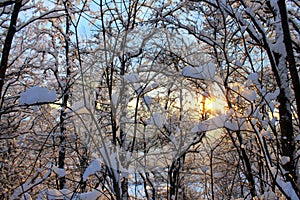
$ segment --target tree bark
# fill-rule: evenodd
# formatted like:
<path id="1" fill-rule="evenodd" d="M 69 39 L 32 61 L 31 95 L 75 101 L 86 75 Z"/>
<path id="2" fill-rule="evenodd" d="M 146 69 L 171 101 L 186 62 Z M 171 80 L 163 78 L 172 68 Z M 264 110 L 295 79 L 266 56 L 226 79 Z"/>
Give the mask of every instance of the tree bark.
<path id="1" fill-rule="evenodd" d="M 65 49 L 66 69 L 66 79 L 62 89 L 62 102 L 60 114 L 60 140 L 59 147 L 58 164 L 58 168 L 64 169 L 65 164 L 66 148 L 66 130 L 67 132 L 66 125 L 66 110 L 68 102 L 70 95 L 70 81 L 69 81 L 71 74 L 71 67 L 69 57 L 69 40 L 70 22 L 68 10 L 67 6 L 68 6 L 66 2 L 64 2 L 66 16 L 66 20 L 65 41 Z M 60 177 L 59 180 L 59 189 L 64 189 L 66 181 L 66 177 Z"/>
<path id="2" fill-rule="evenodd" d="M 300 116 L 300 86 L 299 77 L 294 54 L 293 50 L 292 39 L 290 34 L 290 30 L 288 21 L 288 17 L 286 8 L 286 4 L 284 0 L 278 0 L 278 6 L 281 18 L 281 23 L 283 35 L 283 42 L 285 46 L 286 52 L 286 59 L 292 82 L 296 103 L 297 109 L 297 113 L 299 119 Z M 291 127 L 287 127 L 292 125 L 292 116 L 290 112 L 288 116 L 290 120 L 289 123 L 284 125 L 281 129 L 285 129 L 289 130 L 286 134 L 282 133 L 282 156 L 288 157 L 289 161 L 284 164 L 283 163 L 283 167 L 287 172 L 285 176 L 288 181 L 291 182 L 295 189 L 297 189 L 297 169 L 296 171 L 297 166 L 295 165 L 294 158 L 295 146 L 293 129 Z M 284 108 L 281 109 L 281 114 L 285 114 Z M 299 196 L 299 189 L 298 191 L 297 190 Z"/>
<path id="3" fill-rule="evenodd" d="M 288 21 L 288 16 L 286 8 L 286 4 L 284 0 L 279 0 L 278 2 L 278 6 L 281 18 L 281 23 L 283 34 L 283 42 L 284 42 L 287 55 L 286 54 L 286 59 L 288 63 L 288 68 L 291 76 L 293 88 L 295 96 L 297 109 L 297 114 L 299 118 L 300 116 L 300 93 L 296 91 L 300 91 L 300 81 L 299 77 L 295 58 L 293 48 L 293 44 L 292 39 L 290 34 L 290 30 Z"/>
<path id="4" fill-rule="evenodd" d="M 2 94 L 3 87 L 5 82 L 6 71 L 8 68 L 8 64 L 9 56 L 13 40 L 16 30 L 17 21 L 20 10 L 22 6 L 22 0 L 17 0 L 14 5 L 13 11 L 11 17 L 10 23 L 6 37 L 2 51 L 2 54 L 0 68 L 0 112 L 1 110 L 3 105 L 4 99 L 4 94 Z M 1 111 L 0 113 L 0 120 L 1 118 Z"/>

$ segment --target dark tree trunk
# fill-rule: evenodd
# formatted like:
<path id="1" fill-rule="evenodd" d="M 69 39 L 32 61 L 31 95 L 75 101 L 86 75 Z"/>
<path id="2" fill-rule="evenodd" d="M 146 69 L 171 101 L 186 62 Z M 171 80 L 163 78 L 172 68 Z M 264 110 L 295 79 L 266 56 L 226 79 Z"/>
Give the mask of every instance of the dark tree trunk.
<path id="1" fill-rule="evenodd" d="M 58 164 L 58 168 L 64 169 L 65 164 L 66 148 L 66 130 L 67 132 L 66 125 L 66 110 L 70 95 L 70 85 L 71 67 L 69 57 L 69 47 L 70 41 L 69 43 L 70 38 L 68 37 L 70 29 L 70 17 L 68 12 L 67 3 L 68 2 L 64 2 L 66 17 L 66 21 L 65 38 L 65 49 L 66 69 L 66 76 L 65 85 L 63 85 L 62 92 L 62 102 L 60 114 L 60 142 L 59 147 Z M 59 180 L 59 189 L 63 189 L 65 186 L 66 181 L 66 177 L 60 177 Z"/>
<path id="2" fill-rule="evenodd" d="M 182 183 L 181 185 L 180 177 L 181 171 L 184 165 L 185 155 L 186 154 L 184 154 L 180 156 L 180 157 L 173 161 L 171 166 L 169 170 L 169 175 L 168 173 L 170 186 L 169 192 L 168 199 L 175 199 L 173 200 L 182 199 L 179 197 L 183 196 L 182 197 L 184 196 L 183 192 L 184 189 Z M 180 193 L 179 191 L 180 189 Z"/>
<path id="3" fill-rule="evenodd" d="M 283 42 L 284 42 L 287 55 L 286 56 L 286 60 L 288 64 L 288 67 L 292 81 L 293 88 L 295 96 L 297 111 L 298 119 L 300 116 L 300 86 L 299 77 L 297 69 L 293 50 L 292 41 L 290 33 L 290 30 L 288 22 L 288 17 L 286 8 L 286 4 L 284 0 L 278 0 L 278 6 L 281 18 L 281 22 L 283 34 Z M 282 129 L 287 129 L 286 133 L 283 131 L 282 138 L 282 156 L 288 157 L 289 161 L 284 164 L 283 163 L 283 167 L 287 172 L 285 177 L 288 181 L 292 183 L 292 184 L 300 196 L 299 191 L 297 188 L 297 167 L 294 160 L 294 156 L 295 148 L 293 128 L 288 126 L 292 125 L 292 113 L 285 113 L 285 108 L 281 108 L 280 116 L 281 115 L 288 117 L 289 121 L 283 125 Z"/>
<path id="4" fill-rule="evenodd" d="M 278 0 L 278 5 L 281 17 L 281 22 L 283 34 L 283 42 L 284 42 L 287 55 L 286 54 L 286 59 L 288 63 L 288 67 L 292 80 L 293 90 L 295 91 L 295 95 L 297 110 L 297 114 L 299 118 L 300 116 L 300 92 L 296 92 L 300 90 L 300 82 L 296 63 L 293 48 L 293 44 L 292 39 L 290 34 L 290 30 L 288 21 L 288 17 L 286 9 L 286 5 L 284 0 Z"/>
<path id="5" fill-rule="evenodd" d="M 22 6 L 22 0 L 17 0 L 15 3 L 11 17 L 10 23 L 6 37 L 2 51 L 2 54 L 0 68 L 0 109 L 1 111 L 2 107 L 4 100 L 4 94 L 2 94 L 3 87 L 5 82 L 6 71 L 8 67 L 9 54 L 10 54 L 11 47 L 16 30 L 17 21 L 20 10 Z M 1 118 L 1 112 L 0 113 L 0 120 Z"/>

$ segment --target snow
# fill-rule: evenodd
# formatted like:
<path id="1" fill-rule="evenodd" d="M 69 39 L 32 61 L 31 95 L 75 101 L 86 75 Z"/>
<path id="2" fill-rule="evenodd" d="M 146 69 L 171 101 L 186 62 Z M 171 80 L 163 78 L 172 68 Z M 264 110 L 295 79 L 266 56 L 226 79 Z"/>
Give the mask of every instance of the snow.
<path id="1" fill-rule="evenodd" d="M 175 137 L 173 133 L 172 132 L 169 136 L 170 141 L 174 144 L 176 145 L 177 143 Z"/>
<path id="2" fill-rule="evenodd" d="M 300 200 L 299 199 L 297 195 L 296 192 L 293 188 L 290 182 L 286 182 L 282 181 L 278 176 L 276 179 L 276 181 L 277 183 L 287 195 L 288 197 L 289 195 L 290 199 L 296 200 Z"/>
<path id="3" fill-rule="evenodd" d="M 207 171 L 207 167 L 206 166 L 202 166 L 201 169 L 204 173 Z"/>
<path id="4" fill-rule="evenodd" d="M 207 64 L 197 67 L 188 66 L 183 68 L 182 75 L 185 77 L 193 78 L 197 79 L 206 80 L 214 80 L 216 69 L 214 64 L 212 63 L 207 63 Z"/>
<path id="5" fill-rule="evenodd" d="M 157 88 L 158 88 L 159 84 L 155 82 L 153 83 L 145 88 L 146 89 L 143 89 L 142 93 L 145 94 Z"/>
<path id="6" fill-rule="evenodd" d="M 274 92 L 270 92 L 265 95 L 265 99 L 267 103 L 268 101 L 268 103 L 273 100 L 276 100 L 278 95 L 279 95 L 280 91 L 279 89 L 275 90 Z"/>
<path id="7" fill-rule="evenodd" d="M 134 83 L 138 82 L 139 79 L 138 74 L 134 73 L 132 73 L 130 74 L 124 75 L 124 80 L 130 83 Z"/>
<path id="8" fill-rule="evenodd" d="M 152 98 L 151 97 L 146 95 L 146 97 L 145 95 L 143 99 L 148 109 L 150 109 L 151 104 L 152 102 Z"/>
<path id="9" fill-rule="evenodd" d="M 226 128 L 232 131 L 242 130 L 246 130 L 249 129 L 250 124 L 244 119 L 236 118 L 232 118 L 232 117 L 229 112 L 226 114 L 222 114 L 194 124 L 194 126 L 191 130 L 192 133 L 202 132 L 215 130 L 221 128 Z"/>
<path id="10" fill-rule="evenodd" d="M 66 175 L 66 173 L 64 169 L 60 168 L 58 168 L 58 167 L 54 165 L 53 167 L 52 165 L 52 170 L 56 173 L 59 178 L 67 176 Z"/>
<path id="11" fill-rule="evenodd" d="M 275 43 L 270 45 L 272 50 L 277 53 L 278 53 L 283 56 L 285 57 L 287 53 L 286 52 L 285 45 L 284 47 L 283 36 L 281 32 L 279 36 L 280 37 L 278 37 L 276 42 Z"/>
<path id="12" fill-rule="evenodd" d="M 207 130 L 207 129 L 204 123 L 200 122 L 198 124 L 197 122 L 191 130 L 192 133 L 203 132 Z"/>
<path id="13" fill-rule="evenodd" d="M 270 191 L 269 192 L 265 192 L 261 197 L 261 199 L 277 199 L 276 194 L 274 192 Z"/>
<path id="14" fill-rule="evenodd" d="M 225 127 L 233 131 L 236 131 L 240 129 L 239 124 L 238 125 L 237 121 L 233 120 L 227 120 L 224 125 Z"/>
<path id="15" fill-rule="evenodd" d="M 95 189 L 94 191 L 80 194 L 79 193 L 77 199 L 80 200 L 96 200 L 101 196 L 101 192 L 99 190 Z"/>
<path id="16" fill-rule="evenodd" d="M 246 29 L 246 27 L 244 26 L 239 27 L 242 29 L 240 29 L 242 33 L 244 33 Z"/>
<path id="17" fill-rule="evenodd" d="M 152 117 L 153 123 L 159 128 L 163 128 L 163 127 L 165 123 L 165 118 L 162 114 L 156 113 L 154 113 Z"/>
<path id="18" fill-rule="evenodd" d="M 223 128 L 224 126 L 224 124 L 228 117 L 227 115 L 220 115 L 209 119 L 205 122 L 207 125 L 207 130 L 214 130 L 219 128 Z"/>
<path id="19" fill-rule="evenodd" d="M 248 90 L 246 89 L 242 91 L 241 94 L 246 100 L 250 101 L 254 101 L 255 100 L 257 96 L 255 91 L 251 90 Z"/>
<path id="20" fill-rule="evenodd" d="M 192 133 L 208 131 L 211 131 L 216 129 L 223 128 L 225 127 L 225 123 L 228 118 L 228 116 L 226 115 L 220 115 L 210 118 L 207 120 L 196 123 L 192 129 L 191 130 Z"/>
<path id="21" fill-rule="evenodd" d="M 237 60 L 235 64 L 239 67 L 242 67 L 242 65 L 241 61 Z"/>
<path id="22" fill-rule="evenodd" d="M 254 84 L 258 84 L 258 81 L 259 77 L 257 73 L 252 73 L 250 74 L 249 74 L 247 78 L 249 82 L 250 81 L 254 83 Z"/>
<path id="23" fill-rule="evenodd" d="M 281 159 L 282 165 L 284 165 L 288 163 L 289 161 L 290 163 L 290 158 L 286 156 L 282 156 Z"/>
<path id="24" fill-rule="evenodd" d="M 51 170 L 48 171 L 44 174 L 42 178 L 32 178 L 31 180 L 27 180 L 26 182 L 15 189 L 13 194 L 12 195 L 10 199 L 19 199 L 19 196 L 23 194 L 25 192 L 30 190 L 37 185 L 42 183 L 42 181 L 49 177 L 51 173 Z"/>
<path id="25" fill-rule="evenodd" d="M 45 191 L 41 191 L 39 195 L 38 199 L 42 199 L 42 195 L 46 195 L 47 199 L 52 200 L 62 200 L 60 199 L 69 200 L 73 199 L 76 200 L 94 200 L 98 199 L 101 195 L 100 188 L 97 188 L 93 190 L 94 191 L 83 193 L 74 193 L 71 191 L 67 189 L 58 190 L 56 189 L 48 189 Z"/>
<path id="26" fill-rule="evenodd" d="M 119 159 L 120 152 L 121 153 L 125 153 L 119 148 L 115 148 L 112 150 L 108 150 L 111 149 L 107 146 L 100 149 L 99 148 L 99 152 L 102 158 L 98 158 L 91 162 L 89 166 L 86 169 L 82 177 L 83 181 L 86 181 L 89 176 L 94 174 L 100 171 L 104 168 L 102 168 L 103 164 L 104 164 L 109 167 L 109 169 L 114 175 L 118 183 L 118 181 L 120 177 L 118 172 L 128 172 L 128 169 L 126 169 L 122 166 L 122 162 Z M 130 159 L 129 155 L 130 154 L 126 155 L 126 159 Z M 122 161 L 125 162 L 126 160 Z"/>
<path id="27" fill-rule="evenodd" d="M 94 159 L 96 160 L 92 161 L 92 163 L 88 166 L 83 175 L 83 181 L 86 181 L 88 177 L 89 176 L 95 174 L 95 173 L 100 171 L 101 169 L 101 167 L 102 163 L 100 159 Z"/>
<path id="28" fill-rule="evenodd" d="M 263 131 L 261 134 L 262 136 L 268 139 L 270 139 L 271 135 L 269 131 Z"/>
<path id="29" fill-rule="evenodd" d="M 118 102 L 118 98 L 117 94 L 112 94 L 111 98 L 112 102 L 113 105 L 116 106 Z"/>
<path id="30" fill-rule="evenodd" d="M 31 196 L 27 193 L 23 193 L 25 194 L 21 196 L 23 197 L 20 198 L 20 200 L 32 200 Z"/>
<path id="31" fill-rule="evenodd" d="M 71 199 L 71 198 L 73 194 L 73 192 L 67 189 L 58 190 L 56 189 L 49 189 L 45 192 L 47 196 L 47 199 L 52 200 L 67 199 L 65 200 L 70 199 Z"/>
<path id="32" fill-rule="evenodd" d="M 41 87 L 37 86 L 34 86 L 25 91 L 20 94 L 19 105 L 30 105 L 38 103 L 48 103 L 56 101 L 57 97 L 55 90 L 49 90 L 46 88 Z"/>
<path id="33" fill-rule="evenodd" d="M 85 94 L 80 100 L 76 101 L 74 101 L 72 106 L 71 107 L 70 113 L 72 111 L 77 113 L 78 114 L 86 114 L 90 112 L 88 111 L 93 109 L 92 97 L 87 93 L 85 93 Z"/>

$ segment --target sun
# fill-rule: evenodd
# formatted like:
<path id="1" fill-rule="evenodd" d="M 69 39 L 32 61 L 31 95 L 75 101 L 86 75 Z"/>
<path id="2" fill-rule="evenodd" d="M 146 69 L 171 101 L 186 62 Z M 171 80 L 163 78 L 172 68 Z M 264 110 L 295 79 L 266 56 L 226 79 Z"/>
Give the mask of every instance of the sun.
<path id="1" fill-rule="evenodd" d="M 225 100 L 213 97 L 209 97 L 211 98 L 206 98 L 205 102 L 205 106 L 206 112 L 208 112 L 213 115 L 218 114 L 224 114 L 226 109 L 226 104 Z"/>

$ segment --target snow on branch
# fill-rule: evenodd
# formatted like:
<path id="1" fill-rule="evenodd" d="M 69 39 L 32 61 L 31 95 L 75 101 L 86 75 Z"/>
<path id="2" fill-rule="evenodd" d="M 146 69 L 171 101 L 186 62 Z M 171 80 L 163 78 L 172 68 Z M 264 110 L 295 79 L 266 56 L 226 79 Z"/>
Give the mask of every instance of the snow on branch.
<path id="1" fill-rule="evenodd" d="M 214 80 L 215 75 L 216 71 L 216 68 L 214 64 L 212 63 L 207 63 L 207 64 L 197 67 L 188 66 L 184 68 L 183 67 L 182 75 L 185 77 L 193 78 L 203 80 Z"/>
<path id="2" fill-rule="evenodd" d="M 56 101 L 57 97 L 55 90 L 49 90 L 46 88 L 41 87 L 37 86 L 34 86 L 25 91 L 20 94 L 19 105 L 31 105 L 39 103 L 48 103 Z"/>

